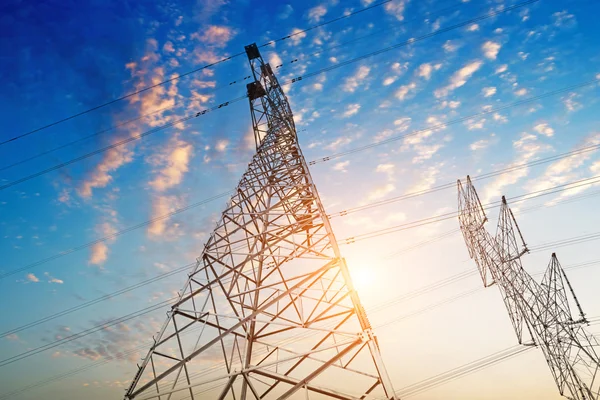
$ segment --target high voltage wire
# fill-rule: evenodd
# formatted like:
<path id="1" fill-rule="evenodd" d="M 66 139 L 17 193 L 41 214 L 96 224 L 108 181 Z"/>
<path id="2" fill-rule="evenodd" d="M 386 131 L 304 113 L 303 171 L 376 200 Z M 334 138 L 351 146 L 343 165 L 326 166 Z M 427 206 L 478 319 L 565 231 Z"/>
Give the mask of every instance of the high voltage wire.
<path id="1" fill-rule="evenodd" d="M 247 98 L 247 94 L 242 96 L 187 116 L 175 120 L 142 133 L 117 142 L 62 163 L 53 166 L 0 186 L 0 190 L 4 190 L 8 188 L 88 158 L 93 156 L 142 138 L 170 127 L 204 115 L 223 108 Z M 405 41 L 392 46 L 327 67 L 291 79 L 282 83 L 282 86 L 296 83 L 306 78 L 310 78 L 350 64 L 403 46 L 409 45 L 414 43 L 445 32 L 460 28 L 485 19 L 491 18 L 500 14 L 540 1 L 541 0 L 528 0 L 498 11 L 494 11 L 458 24 L 445 28 L 437 30 L 429 34 Z M 507 105 L 496 110 L 507 108 L 523 104 L 568 90 L 589 85 L 593 82 L 596 83 L 596 78 L 593 81 L 571 86 L 560 91 L 551 92 L 544 95 L 537 96 Z M 319 162 L 327 161 L 332 158 L 342 157 L 337 154 L 323 159 L 309 162 L 309 165 Z M 395 138 L 390 139 L 372 144 L 369 148 L 381 144 L 386 143 Z M 473 116 L 461 118 L 460 121 L 473 118 Z M 454 122 L 450 121 L 441 125 L 447 125 Z M 476 114 L 481 115 L 494 111 L 492 111 Z M 428 129 L 435 129 L 435 127 L 431 127 Z M 414 132 L 411 134 L 416 134 L 419 132 Z M 360 150 L 355 149 L 355 152 Z"/>
<path id="2" fill-rule="evenodd" d="M 48 379 L 0 396 L 2 400 L 19 393 L 57 381 L 74 375 L 80 372 L 103 365 L 113 360 L 113 358 L 106 358 L 108 359 L 97 361 L 88 365 Z M 396 299 L 382 303 L 369 310 L 373 313 L 379 312 L 385 308 L 397 303 L 420 295 L 427 291 L 431 291 L 431 288 L 438 288 L 449 284 L 451 280 L 456 281 L 456 275 L 435 283 Z M 463 293 L 435 304 L 426 307 L 413 313 L 397 318 L 394 323 L 433 309 L 481 290 L 481 287 L 477 289 Z M 575 269 L 600 263 L 600 259 L 595 261 L 578 264 L 564 268 L 566 269 Z M 131 354 L 148 346 L 140 346 L 124 352 L 123 356 Z M 287 340 L 292 342 L 301 339 L 307 335 L 300 334 Z M 375 328 L 382 328 L 391 324 L 387 322 Z M 593 322 L 600 319 L 600 318 L 592 318 L 588 321 Z M 193 375 L 206 374 L 206 371 L 195 374 Z M 213 366 L 207 370 L 215 369 Z M 192 330 L 188 333 L 194 332 Z"/>
<path id="3" fill-rule="evenodd" d="M 488 110 L 473 114 L 446 122 L 434 125 L 423 129 L 411 131 L 410 133 L 394 136 L 390 138 L 338 153 L 311 161 L 308 165 L 313 165 L 366 150 L 385 144 L 391 143 L 407 137 L 413 136 L 430 131 L 443 128 L 473 119 L 479 117 L 514 107 L 527 104 L 541 99 L 584 87 L 598 84 L 599 79 L 595 78 L 594 79 L 574 85 L 521 100 Z M 598 144 L 595 148 L 600 147 Z"/>
<path id="4" fill-rule="evenodd" d="M 365 233 L 340 240 L 341 244 L 350 244 L 360 240 L 369 239 L 384 235 L 435 223 L 441 222 L 447 220 L 457 218 L 458 212 L 454 211 L 402 224 Z M 511 197 L 508 200 L 514 203 L 522 202 L 523 201 L 557 193 L 563 191 L 594 184 L 600 182 L 600 175 L 567 184 L 559 185 L 555 187 L 536 191 L 526 194 Z M 499 207 L 501 203 L 499 200 L 485 205 L 485 207 L 492 208 Z"/>
<path id="5" fill-rule="evenodd" d="M 175 210 L 171 212 L 143 222 L 106 236 L 73 248 L 66 250 L 54 255 L 8 272 L 0 274 L 0 280 L 12 275 L 57 259 L 64 256 L 89 247 L 97 243 L 112 239 L 121 235 L 151 224 L 157 221 L 166 219 L 170 217 L 205 204 L 211 201 L 225 197 L 233 192 L 229 191 Z M 493 171 L 473 177 L 471 181 L 476 181 L 493 177 L 506 173 L 533 166 L 541 165 L 550 162 L 555 161 L 589 152 L 599 148 L 600 144 L 588 146 L 545 158 L 525 163 L 514 165 L 501 169 Z M 352 208 L 329 214 L 330 219 L 355 212 L 427 194 L 450 188 L 455 186 L 455 182 L 450 182 L 432 188 L 414 192 Z"/>
<path id="6" fill-rule="evenodd" d="M 0 336 L 4 336 L 20 332 L 57 318 L 74 312 L 98 303 L 102 301 L 107 300 L 167 277 L 174 275 L 187 269 L 195 264 L 191 263 L 168 272 L 146 280 L 112 293 L 51 315 L 1 333 Z M 600 232 L 595 234 L 573 238 L 534 247 L 533 251 L 539 251 L 549 247 L 556 246 L 571 245 L 600 238 Z M 462 273 L 457 276 L 450 277 L 448 283 L 444 280 L 435 284 L 440 285 L 440 287 L 471 275 L 473 273 Z M 79 338 L 81 333 L 63 339 L 75 340 Z M 440 239 L 440 238 L 427 241 L 427 244 Z M 546 194 L 538 194 L 537 196 L 525 199 L 535 198 Z M 96 332 L 88 330 L 86 335 Z M 569 187 L 562 190 L 569 190 L 573 187 Z M 403 251 L 407 251 L 412 248 L 408 248 Z M 4 365 L 0 360 L 0 366 Z M 120 323 L 118 318 L 116 323 Z M 549 194 L 555 193 L 555 190 Z M 517 198 L 523 196 L 514 196 Z M 430 287 L 427 291 L 431 291 Z M 442 236 L 447 236 L 447 233 Z"/>
<path id="7" fill-rule="evenodd" d="M 131 313 L 126 315 L 92 327 L 80 332 L 41 346 L 2 360 L 0 360 L 0 368 L 26 358 L 54 348 L 89 335 L 99 331 L 122 323 L 157 310 L 179 298 L 174 297 L 156 304 Z M 482 288 L 477 288 L 426 307 L 422 310 L 408 315 L 402 316 L 392 321 L 388 321 L 378 327 L 386 326 L 418 314 L 459 299 L 482 290 Z M 461 273 L 456 276 L 445 279 L 439 282 L 434 283 L 438 288 L 466 277 L 465 273 Z M 398 299 L 393 299 L 376 306 L 374 312 L 378 312 L 387 307 L 399 301 Z M 416 292 L 418 293 L 411 296 L 405 295 L 401 297 L 403 300 L 423 294 L 423 288 Z M 562 242 L 573 244 L 571 239 L 565 239 Z M 553 244 L 556 245 L 561 245 L 561 240 Z M 596 238 L 600 238 L 600 233 L 596 233 Z M 590 263 L 586 263 L 583 265 L 590 265 Z"/>
<path id="8" fill-rule="evenodd" d="M 519 355 L 533 348 L 534 347 L 530 347 L 513 346 L 460 366 L 405 387 L 395 392 L 402 398 L 406 398 L 449 382 L 472 373 Z"/>
<path id="9" fill-rule="evenodd" d="M 57 151 L 85 141 L 91 138 L 114 130 L 158 113 L 174 109 L 177 105 L 182 103 L 175 102 L 175 104 L 158 109 L 114 125 L 85 136 L 66 143 L 13 163 L 0 167 L 0 172 L 39 158 Z M 390 30 L 397 30 L 398 25 L 404 25 L 408 22 L 405 20 L 394 26 L 394 28 L 381 30 L 349 41 L 325 48 L 313 53 L 302 55 L 304 59 L 318 55 L 329 51 L 367 38 Z M 241 83 L 252 77 L 246 76 L 235 80 L 226 85 L 221 85 L 213 89 L 211 93 L 230 87 L 235 84 Z M 432 15 L 442 14 L 442 13 L 455 8 L 464 6 L 467 3 L 462 2 L 445 8 L 431 14 Z M 293 59 L 272 67 L 275 69 L 282 68 L 298 62 L 298 58 Z M 415 17 L 409 20 L 415 21 L 419 18 Z"/>
<path id="10" fill-rule="evenodd" d="M 143 88 L 80 112 L 48 124 L 24 133 L 15 136 L 9 139 L 0 142 L 0 146 L 14 141 L 49 128 L 113 104 L 168 83 L 175 81 L 203 70 L 217 65 L 247 53 L 244 51 L 192 70 L 181 74 L 176 75 L 166 80 Z M 371 9 L 384 5 L 393 0 L 385 0 L 366 7 L 330 20 L 293 33 L 288 35 L 265 43 L 259 46 L 260 48 L 269 46 L 307 32 L 350 17 Z"/>

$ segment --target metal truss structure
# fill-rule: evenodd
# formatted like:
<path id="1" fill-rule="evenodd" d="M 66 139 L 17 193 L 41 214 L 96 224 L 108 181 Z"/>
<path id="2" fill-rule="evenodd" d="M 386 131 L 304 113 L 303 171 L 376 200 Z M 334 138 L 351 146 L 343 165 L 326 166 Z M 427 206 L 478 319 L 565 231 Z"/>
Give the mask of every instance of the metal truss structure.
<path id="1" fill-rule="evenodd" d="M 383 364 L 377 340 L 358 297 L 298 143 L 293 117 L 288 101 L 270 66 L 264 62 L 255 43 L 246 48 L 254 79 L 247 87 L 257 150 L 214 230 L 162 328 L 125 394 L 125 399 L 235 399 L 338 399 L 343 400 L 378 398 L 397 399 Z"/>
<path id="2" fill-rule="evenodd" d="M 459 222 L 471 258 L 475 260 L 485 286 L 498 285 L 520 344 L 533 345 L 541 348 L 561 395 L 574 400 L 600 400 L 600 346 L 596 338 L 584 329 L 587 321 L 571 285 L 555 254 L 552 257 L 541 283 L 537 283 L 523 268 L 521 258 L 528 250 L 513 214 L 503 196 L 502 200 L 496 235 L 489 234 L 484 227 L 487 218 L 471 180 L 468 176 L 465 186 L 458 180 Z M 573 319 L 570 302 L 574 303 L 580 315 Z"/>

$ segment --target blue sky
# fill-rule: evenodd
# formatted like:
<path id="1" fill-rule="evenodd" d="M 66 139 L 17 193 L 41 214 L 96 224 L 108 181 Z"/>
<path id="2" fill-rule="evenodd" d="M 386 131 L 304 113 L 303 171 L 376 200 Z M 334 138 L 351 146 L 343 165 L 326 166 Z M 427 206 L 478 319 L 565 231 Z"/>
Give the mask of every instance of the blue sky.
<path id="1" fill-rule="evenodd" d="M 418 134 L 310 167 L 327 210 L 332 213 L 499 169 L 599 143 L 597 83 L 444 127 L 440 124 L 600 77 L 597 17 L 600 6 L 593 1 L 541 1 L 286 85 L 305 157 L 310 161 L 418 130 Z M 244 44 L 268 42 L 372 4 L 371 0 L 287 2 L 213 1 L 201 0 L 186 2 L 13 2 L 4 6 L 1 19 L 2 141 L 155 83 L 243 51 Z M 0 273 L 9 272 L 233 189 L 253 154 L 249 109 L 245 100 L 0 191 Z M 191 263 L 199 254 L 227 198 L 223 197 L 187 211 L 0 279 L 3 332 Z M 242 79 L 250 73 L 246 57 L 242 56 L 1 146 L 0 186 L 244 94 Z M 422 313 L 418 310 L 481 285 L 476 275 L 370 315 L 375 326 L 416 311 L 416 315 L 378 331 L 386 364 L 397 389 L 517 343 L 495 287 Z M 308 74 L 517 3 L 499 0 L 395 1 L 260 49 L 264 58 L 274 66 L 281 81 Z M 111 356 L 120 359 L 20 395 L 21 399 L 52 398 L 118 399 L 144 351 L 122 357 L 122 352 L 148 343 L 165 316 L 166 308 L 2 367 L 0 382 L 2 394 Z M 458 228 L 456 219 L 341 246 L 367 310 L 464 270 L 474 270 L 459 233 L 397 255 L 389 255 Z M 186 278 L 182 272 L 74 313 L 0 338 L 2 360 L 173 297 Z M 478 399 L 483 387 L 491 398 L 559 398 L 540 351 L 530 353 L 421 395 L 427 399 L 449 398 Z M 590 185 L 514 206 L 526 240 L 531 246 L 599 231 L 598 197 L 577 197 L 596 190 Z M 590 152 L 484 180 L 476 184 L 484 203 L 600 175 L 600 155 Z M 454 188 L 331 219 L 338 240 L 457 209 Z M 600 267 L 573 270 L 569 275 L 588 316 L 600 316 L 600 301 L 596 293 Z M 600 259 L 594 242 L 556 249 L 564 266 Z M 531 272 L 543 271 L 550 258 L 550 249 L 526 256 L 525 267 Z M 166 110 L 55 151 L 51 149 L 160 109 Z M 2 168 L 44 152 L 48 154 L 10 168 Z M 493 225 L 497 211 L 489 210 Z M 541 205 L 532 213 L 526 208 Z"/>

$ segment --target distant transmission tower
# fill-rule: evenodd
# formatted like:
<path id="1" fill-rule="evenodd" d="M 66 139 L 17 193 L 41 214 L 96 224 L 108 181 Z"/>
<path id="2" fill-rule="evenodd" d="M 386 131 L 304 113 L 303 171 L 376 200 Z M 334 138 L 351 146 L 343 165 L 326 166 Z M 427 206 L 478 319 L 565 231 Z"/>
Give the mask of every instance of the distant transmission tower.
<path id="1" fill-rule="evenodd" d="M 340 254 L 336 240 L 299 146 L 293 116 L 287 99 L 269 65 L 264 62 L 256 45 L 245 47 L 254 78 L 247 88 L 257 150 L 181 292 L 125 395 L 126 399 L 299 399 L 361 399 L 378 398 L 397 399 L 383 364 L 377 340 L 351 281 L 347 266 Z"/>
<path id="2" fill-rule="evenodd" d="M 522 267 L 521 258 L 528 250 L 513 214 L 503 196 L 496 235 L 494 238 L 483 228 L 487 218 L 471 180 L 468 176 L 465 186 L 458 180 L 459 218 L 460 226 L 470 255 L 475 261 L 486 287 L 497 284 L 501 293 L 520 344 L 539 346 L 543 352 L 559 390 L 562 395 L 570 399 L 585 400 L 600 400 L 600 346 L 594 336 L 586 332 L 583 325 L 587 324 L 587 320 L 563 269 L 554 253 L 540 285 Z M 569 302 L 570 297 L 579 311 L 579 316 L 573 319 Z"/>

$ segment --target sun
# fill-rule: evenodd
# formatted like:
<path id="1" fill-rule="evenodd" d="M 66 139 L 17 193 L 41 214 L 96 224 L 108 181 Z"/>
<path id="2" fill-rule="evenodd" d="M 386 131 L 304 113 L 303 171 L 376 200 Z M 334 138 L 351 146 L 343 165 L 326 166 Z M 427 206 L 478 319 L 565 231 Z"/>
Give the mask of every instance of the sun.
<path id="1" fill-rule="evenodd" d="M 354 288 L 360 293 L 372 289 L 375 279 L 373 271 L 368 268 L 363 266 L 349 268 L 352 281 Z"/>

